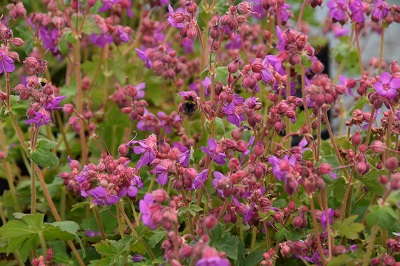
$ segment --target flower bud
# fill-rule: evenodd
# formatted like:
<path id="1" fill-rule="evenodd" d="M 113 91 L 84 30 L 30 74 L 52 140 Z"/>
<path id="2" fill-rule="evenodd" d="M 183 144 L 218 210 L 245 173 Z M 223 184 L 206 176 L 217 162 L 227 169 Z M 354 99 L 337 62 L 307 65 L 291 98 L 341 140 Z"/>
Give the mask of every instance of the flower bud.
<path id="1" fill-rule="evenodd" d="M 190 0 L 189 1 L 186 5 L 186 9 L 189 14 L 192 14 L 197 12 L 198 8 L 197 4 L 194 1 Z"/>
<path id="2" fill-rule="evenodd" d="M 27 67 L 32 68 L 36 68 L 38 66 L 38 62 L 36 58 L 34 57 L 27 57 L 23 62 Z"/>
<path id="3" fill-rule="evenodd" d="M 382 142 L 378 140 L 376 140 L 372 142 L 370 146 L 374 153 L 381 153 L 386 149 L 386 145 Z"/>
<path id="4" fill-rule="evenodd" d="M 6 158 L 6 153 L 4 151 L 0 151 L 0 160 L 2 160 Z"/>
<path id="5" fill-rule="evenodd" d="M 362 137 L 359 131 L 358 131 L 351 137 L 351 141 L 354 146 L 356 146 L 360 145 L 362 141 Z"/>
<path id="6" fill-rule="evenodd" d="M 331 171 L 332 170 L 331 165 L 330 165 L 326 163 L 322 163 L 319 167 L 319 170 L 321 174 L 329 174 Z"/>
<path id="7" fill-rule="evenodd" d="M 293 221 L 293 226 L 294 230 L 298 229 L 302 230 L 303 229 L 307 226 L 307 221 L 303 215 L 299 215 L 295 217 Z"/>
<path id="8" fill-rule="evenodd" d="M 387 158 L 385 162 L 385 166 L 388 170 L 393 171 L 395 171 L 399 166 L 399 162 L 397 158 L 395 157 L 389 157 L 391 158 Z"/>
<path id="9" fill-rule="evenodd" d="M 128 154 L 129 150 L 129 146 L 126 144 L 121 144 L 118 148 L 118 150 L 119 154 L 123 156 Z"/>
<path id="10" fill-rule="evenodd" d="M 152 192 L 152 195 L 155 201 L 161 203 L 165 201 L 168 197 L 168 196 L 165 190 L 163 189 L 157 189 Z"/>
<path id="11" fill-rule="evenodd" d="M 211 216 L 206 217 L 204 221 L 204 223 L 205 227 L 209 230 L 213 229 L 216 225 L 218 220 L 217 219 L 214 215 L 209 215 Z"/>
<path id="12" fill-rule="evenodd" d="M 313 72 L 317 74 L 318 74 L 322 73 L 324 69 L 324 65 L 318 60 L 317 60 L 313 62 L 311 67 Z"/>
<path id="13" fill-rule="evenodd" d="M 359 162 L 357 165 L 357 172 L 361 175 L 362 175 L 366 174 L 369 170 L 369 164 L 364 162 Z"/>

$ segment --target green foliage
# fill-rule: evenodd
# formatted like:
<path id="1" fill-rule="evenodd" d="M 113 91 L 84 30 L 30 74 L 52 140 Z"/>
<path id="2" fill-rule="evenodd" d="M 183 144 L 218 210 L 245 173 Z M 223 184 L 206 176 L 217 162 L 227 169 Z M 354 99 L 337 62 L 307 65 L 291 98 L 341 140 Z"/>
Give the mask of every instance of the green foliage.
<path id="1" fill-rule="evenodd" d="M 360 223 L 353 222 L 357 219 L 358 215 L 353 215 L 341 221 L 335 221 L 333 224 L 333 228 L 338 235 L 350 239 L 354 240 L 359 238 L 359 233 L 364 230 L 364 226 Z"/>
<path id="2" fill-rule="evenodd" d="M 210 121 L 208 120 L 205 122 L 204 127 L 207 133 L 207 134 L 212 135 L 213 131 L 217 136 L 224 136 L 225 134 L 225 126 L 222 119 L 218 117 Z"/>
<path id="3" fill-rule="evenodd" d="M 35 149 L 29 153 L 29 150 L 28 152 L 29 156 L 34 163 L 42 167 L 54 167 L 58 165 L 59 161 L 56 155 L 52 152 L 49 150 L 55 148 L 57 144 L 58 143 L 48 140 L 49 139 L 40 138 L 42 139 L 38 139 L 37 144 Z"/>
<path id="4" fill-rule="evenodd" d="M 37 248 L 40 242 L 40 238 L 42 237 L 47 240 L 53 240 L 57 239 L 64 240 L 68 240 L 79 239 L 76 233 L 80 227 L 75 222 L 67 221 L 52 223 L 44 223 L 44 214 L 38 213 L 33 215 L 29 215 L 20 213 L 15 213 L 14 215 L 18 220 L 11 220 L 0 228 L 0 236 L 2 241 L 6 241 L 7 244 L 6 251 L 8 253 L 19 251 L 22 259 L 26 260 L 31 250 Z"/>
<path id="5" fill-rule="evenodd" d="M 215 82 L 221 82 L 226 85 L 227 83 L 226 79 L 227 79 L 229 72 L 227 67 L 217 67 L 216 71 Z"/>
<path id="6" fill-rule="evenodd" d="M 94 244 L 96 251 L 103 256 L 101 260 L 97 261 L 95 265 L 102 266 L 115 265 L 120 266 L 133 264 L 132 260 L 129 260 L 129 255 L 131 247 L 132 243 L 133 245 L 134 239 L 130 236 L 126 236 L 118 241 L 114 240 L 103 240 L 99 242 L 101 243 Z"/>
<path id="7" fill-rule="evenodd" d="M 370 226 L 378 225 L 382 227 L 382 228 L 386 230 L 390 230 L 391 228 L 396 222 L 399 218 L 395 211 L 390 207 L 388 206 L 380 206 L 374 205 L 369 208 L 369 214 L 367 214 L 366 219 L 367 224 Z"/>

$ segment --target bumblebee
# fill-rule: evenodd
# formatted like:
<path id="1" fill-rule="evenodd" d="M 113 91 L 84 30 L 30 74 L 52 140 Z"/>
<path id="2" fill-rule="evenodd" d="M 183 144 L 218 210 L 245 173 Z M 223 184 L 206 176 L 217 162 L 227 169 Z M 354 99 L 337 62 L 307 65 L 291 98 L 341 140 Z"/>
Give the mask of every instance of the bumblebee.
<path id="1" fill-rule="evenodd" d="M 182 110 L 184 114 L 189 116 L 190 117 L 196 112 L 197 108 L 197 103 L 194 98 L 193 96 L 188 96 L 186 100 L 183 102 L 182 106 Z"/>

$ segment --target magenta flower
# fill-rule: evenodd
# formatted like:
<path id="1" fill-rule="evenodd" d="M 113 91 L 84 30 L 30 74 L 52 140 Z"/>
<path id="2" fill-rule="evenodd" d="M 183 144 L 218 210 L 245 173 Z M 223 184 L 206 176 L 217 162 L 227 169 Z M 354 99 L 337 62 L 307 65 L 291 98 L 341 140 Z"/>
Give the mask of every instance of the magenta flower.
<path id="1" fill-rule="evenodd" d="M 212 257 L 204 258 L 203 258 L 198 261 L 197 260 L 196 266 L 212 266 L 216 265 L 221 266 L 229 266 L 231 265 L 229 261 L 225 258 L 221 258 L 217 256 Z"/>
<path id="2" fill-rule="evenodd" d="M 152 65 L 151 61 L 150 60 L 147 56 L 145 52 L 146 51 L 141 50 L 136 48 L 137 49 L 135 49 L 139 58 L 144 62 L 145 62 L 146 68 L 150 69 Z"/>
<path id="3" fill-rule="evenodd" d="M 46 28 L 48 27 L 40 26 L 39 30 L 39 34 L 45 48 L 49 50 L 54 55 L 59 55 L 60 53 L 58 49 L 59 36 L 58 34 L 59 32 L 54 28 L 50 29 Z"/>
<path id="4" fill-rule="evenodd" d="M 168 18 L 167 19 L 171 26 L 174 27 L 179 28 L 177 29 L 183 28 L 183 23 L 180 23 L 176 22 L 176 21 L 173 16 L 174 16 L 175 13 L 171 5 L 169 3 L 168 7 L 169 13 L 170 14 Z"/>
<path id="5" fill-rule="evenodd" d="M 193 189 L 198 189 L 203 185 L 206 180 L 207 179 L 209 170 L 207 169 L 205 170 L 204 170 L 196 176 L 194 180 L 192 185 Z"/>
<path id="6" fill-rule="evenodd" d="M 389 12 L 388 4 L 384 1 L 382 0 L 374 0 L 374 8 L 371 15 L 371 19 L 376 22 L 378 22 L 387 16 Z"/>
<path id="7" fill-rule="evenodd" d="M 102 0 L 103 4 L 103 6 L 99 8 L 98 12 L 104 12 L 110 9 L 111 9 L 111 7 L 115 4 L 119 3 L 121 1 L 119 0 Z"/>
<path id="8" fill-rule="evenodd" d="M 168 181 L 168 168 L 164 166 L 160 165 L 157 165 L 153 171 L 153 174 L 158 174 L 156 180 L 160 185 L 164 186 Z"/>
<path id="9" fill-rule="evenodd" d="M 26 123 L 27 124 L 35 124 L 37 128 L 45 124 L 47 125 L 51 122 L 51 118 L 47 115 L 42 113 L 43 112 L 36 112 L 35 110 L 35 116 L 32 118 L 27 120 Z"/>
<path id="10" fill-rule="evenodd" d="M 66 98 L 66 96 L 59 96 L 55 97 L 50 101 L 46 103 L 46 105 L 45 109 L 49 111 L 52 110 L 60 110 L 63 108 L 59 106 L 59 105 L 62 100 Z"/>
<path id="11" fill-rule="evenodd" d="M 294 167 L 296 163 L 296 158 L 297 157 L 293 156 L 288 157 L 286 154 L 283 159 L 278 159 L 277 157 L 273 156 L 272 156 L 268 158 L 268 162 L 272 165 L 272 171 L 275 177 L 280 181 L 285 181 L 287 172 L 289 171 L 283 170 L 281 168 L 281 162 L 284 161 L 285 161 L 290 165 Z"/>
<path id="12" fill-rule="evenodd" d="M 392 77 L 389 73 L 385 72 L 383 72 L 379 77 L 379 81 L 374 84 L 374 88 L 378 95 L 389 99 L 393 99 L 397 94 L 397 91 L 400 87 L 400 79 L 398 78 L 392 78 Z"/>
<path id="13" fill-rule="evenodd" d="M 2 72 L 7 72 L 9 73 L 14 71 L 15 70 L 15 66 L 13 60 L 7 55 L 5 50 L 4 49 L 0 49 L 0 74 L 4 73 Z"/>
<path id="14" fill-rule="evenodd" d="M 358 23 L 362 23 L 365 21 L 364 12 L 364 8 L 363 4 L 361 0 L 354 0 L 349 4 L 349 8 L 351 12 L 351 15 L 352 19 Z"/>
<path id="15" fill-rule="evenodd" d="M 278 51 L 282 51 L 285 50 L 286 42 L 285 37 L 283 35 L 282 31 L 279 26 L 276 26 L 276 33 L 278 40 Z"/>
<path id="16" fill-rule="evenodd" d="M 327 224 L 327 220 L 330 226 L 331 223 L 332 225 L 332 218 L 334 214 L 334 210 L 333 210 L 330 208 L 328 208 L 328 211 L 329 217 L 326 216 L 326 211 L 323 211 L 321 216 L 320 219 L 321 225 L 324 230 L 326 230 Z"/>
<path id="17" fill-rule="evenodd" d="M 95 203 L 103 206 L 106 205 L 111 205 L 115 204 L 119 201 L 119 197 L 118 197 L 114 195 L 109 195 L 107 190 L 104 188 L 99 186 L 94 189 L 88 191 L 88 194 L 92 196 L 94 198 L 93 203 Z"/>
<path id="18" fill-rule="evenodd" d="M 99 47 L 103 47 L 107 44 L 113 43 L 114 41 L 112 36 L 108 34 L 104 33 L 102 34 L 91 34 L 89 38 L 90 42 L 95 45 Z"/>
<path id="19" fill-rule="evenodd" d="M 151 214 L 149 208 L 155 203 L 153 195 L 149 193 L 147 193 L 144 197 L 144 199 L 140 200 L 139 205 L 140 212 L 142 213 L 142 220 L 145 225 L 153 229 L 157 228 L 156 227 L 156 226 L 152 221 Z"/>
<path id="20" fill-rule="evenodd" d="M 139 169 L 144 165 L 147 165 L 151 163 L 156 157 L 155 151 L 150 147 L 143 142 L 144 141 L 140 141 L 138 142 L 140 146 L 135 146 L 134 149 L 135 154 L 142 154 L 141 158 L 139 160 L 136 165 L 136 168 Z"/>
<path id="21" fill-rule="evenodd" d="M 208 148 L 207 148 L 203 146 L 202 145 L 201 150 L 209 156 L 215 162 L 221 165 L 223 165 L 227 162 L 225 160 L 226 154 L 222 153 L 217 150 L 217 144 L 213 138 L 210 138 L 208 141 Z"/>
<path id="22" fill-rule="evenodd" d="M 228 106 L 222 108 L 223 113 L 227 116 L 227 120 L 231 123 L 237 126 L 238 128 L 240 125 L 240 123 L 241 119 L 239 115 L 235 112 L 235 105 L 232 101 Z"/>
<path id="23" fill-rule="evenodd" d="M 327 5 L 330 9 L 330 13 L 329 11 L 330 16 L 338 21 L 340 21 L 344 19 L 346 15 L 348 0 L 330 0 L 327 4 Z"/>

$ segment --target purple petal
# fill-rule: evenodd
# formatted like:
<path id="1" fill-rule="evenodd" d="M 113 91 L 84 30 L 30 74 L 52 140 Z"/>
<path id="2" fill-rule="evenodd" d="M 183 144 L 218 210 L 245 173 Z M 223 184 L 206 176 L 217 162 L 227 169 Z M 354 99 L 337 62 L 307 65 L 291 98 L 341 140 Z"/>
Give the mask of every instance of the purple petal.
<path id="1" fill-rule="evenodd" d="M 217 145 L 214 139 L 212 138 L 211 137 L 208 141 L 208 147 L 210 151 L 215 151 L 217 146 Z"/>
<path id="2" fill-rule="evenodd" d="M 391 79 L 391 75 L 387 72 L 383 72 L 379 77 L 379 78 L 383 85 L 384 84 L 389 84 L 389 83 Z"/>
<path id="3" fill-rule="evenodd" d="M 394 78 L 390 81 L 389 85 L 390 87 L 396 89 L 400 88 L 400 79 L 398 78 Z"/>

